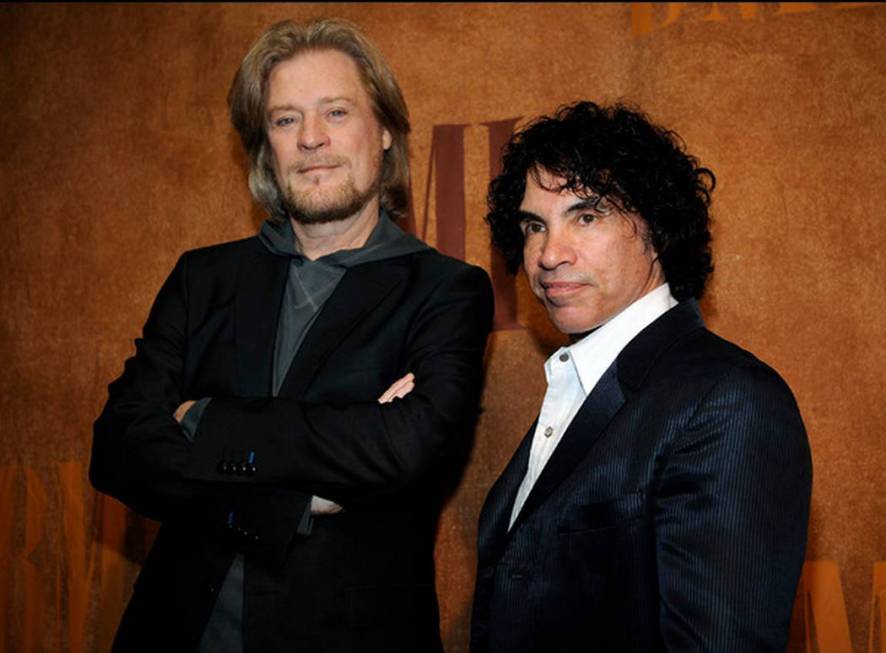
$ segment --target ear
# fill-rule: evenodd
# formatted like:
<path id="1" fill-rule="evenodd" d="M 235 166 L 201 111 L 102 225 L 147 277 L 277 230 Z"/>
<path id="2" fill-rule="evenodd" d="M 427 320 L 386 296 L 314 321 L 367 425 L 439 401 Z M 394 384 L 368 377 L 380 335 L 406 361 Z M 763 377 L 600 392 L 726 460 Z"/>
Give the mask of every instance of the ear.
<path id="1" fill-rule="evenodd" d="M 388 129 L 383 128 L 382 135 L 382 140 L 383 148 L 385 151 L 389 150 L 392 144 L 392 137 Z"/>

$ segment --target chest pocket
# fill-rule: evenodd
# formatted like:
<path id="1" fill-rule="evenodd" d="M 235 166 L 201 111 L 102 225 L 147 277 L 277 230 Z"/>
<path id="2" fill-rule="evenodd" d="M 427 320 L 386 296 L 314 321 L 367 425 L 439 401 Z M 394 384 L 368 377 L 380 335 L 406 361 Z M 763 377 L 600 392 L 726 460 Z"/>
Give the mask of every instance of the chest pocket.
<path id="1" fill-rule="evenodd" d="M 635 492 L 604 501 L 570 506 L 564 511 L 558 526 L 558 533 L 568 533 L 603 529 L 622 525 L 630 522 L 642 520 L 647 511 L 646 492 Z"/>

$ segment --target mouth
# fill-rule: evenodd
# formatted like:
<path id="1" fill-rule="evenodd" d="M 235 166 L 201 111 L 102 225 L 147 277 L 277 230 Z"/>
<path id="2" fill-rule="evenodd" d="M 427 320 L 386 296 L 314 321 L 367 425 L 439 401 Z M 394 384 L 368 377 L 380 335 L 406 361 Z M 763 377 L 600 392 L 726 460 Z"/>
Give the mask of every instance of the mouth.
<path id="1" fill-rule="evenodd" d="M 324 163 L 322 164 L 312 164 L 299 168 L 298 171 L 299 174 L 303 174 L 318 173 L 327 172 L 339 167 L 339 164 Z"/>
<path id="2" fill-rule="evenodd" d="M 556 303 L 558 301 L 567 299 L 583 290 L 588 284 L 575 281 L 547 281 L 539 284 L 547 301 Z"/>

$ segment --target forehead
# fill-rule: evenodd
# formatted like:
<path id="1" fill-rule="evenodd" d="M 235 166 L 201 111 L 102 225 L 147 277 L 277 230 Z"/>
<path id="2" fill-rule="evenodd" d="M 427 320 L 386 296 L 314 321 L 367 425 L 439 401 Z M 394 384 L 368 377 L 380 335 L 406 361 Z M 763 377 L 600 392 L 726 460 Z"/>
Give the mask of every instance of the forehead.
<path id="1" fill-rule="evenodd" d="M 596 197 L 593 192 L 580 193 L 567 189 L 563 189 L 566 180 L 545 170 L 530 169 L 527 173 L 524 193 L 520 206 L 521 211 L 543 217 L 566 213 L 569 209 L 579 204 L 585 204 Z"/>
<path id="2" fill-rule="evenodd" d="M 345 98 L 359 103 L 368 102 L 368 96 L 364 87 L 356 62 L 349 56 L 337 50 L 320 50 L 301 53 L 274 66 L 268 78 L 268 99 L 269 107 L 282 102 L 308 104 L 323 100 Z"/>

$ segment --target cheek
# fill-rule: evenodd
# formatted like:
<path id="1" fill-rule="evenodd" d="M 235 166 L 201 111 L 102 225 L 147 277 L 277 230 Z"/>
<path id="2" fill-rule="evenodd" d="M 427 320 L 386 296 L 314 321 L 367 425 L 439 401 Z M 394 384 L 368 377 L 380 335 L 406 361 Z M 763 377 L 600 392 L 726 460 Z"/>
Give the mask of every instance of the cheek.
<path id="1" fill-rule="evenodd" d="M 270 161 L 274 172 L 278 175 L 285 171 L 288 166 L 291 162 L 291 158 L 286 147 L 285 141 L 269 139 L 270 149 Z"/>
<path id="2" fill-rule="evenodd" d="M 533 244 L 528 243 L 523 246 L 523 267 L 528 277 L 532 280 L 532 273 L 536 270 L 538 266 L 539 248 Z"/>

